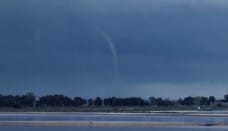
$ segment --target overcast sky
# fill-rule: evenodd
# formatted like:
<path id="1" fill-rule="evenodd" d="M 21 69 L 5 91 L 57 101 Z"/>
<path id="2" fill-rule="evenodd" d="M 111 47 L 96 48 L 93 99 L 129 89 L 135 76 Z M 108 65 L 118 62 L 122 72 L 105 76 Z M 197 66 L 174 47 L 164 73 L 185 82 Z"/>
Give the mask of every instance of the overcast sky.
<path id="1" fill-rule="evenodd" d="M 99 96 L 118 96 L 122 97 L 133 96 L 139 96 L 143 97 L 156 96 L 175 98 L 191 95 L 200 95 L 221 97 L 228 92 L 228 2 L 224 0 L 109 0 L 0 0 L 0 94 L 19 94 L 27 92 L 33 92 L 38 95 L 61 93 L 72 96 L 92 97 Z"/>

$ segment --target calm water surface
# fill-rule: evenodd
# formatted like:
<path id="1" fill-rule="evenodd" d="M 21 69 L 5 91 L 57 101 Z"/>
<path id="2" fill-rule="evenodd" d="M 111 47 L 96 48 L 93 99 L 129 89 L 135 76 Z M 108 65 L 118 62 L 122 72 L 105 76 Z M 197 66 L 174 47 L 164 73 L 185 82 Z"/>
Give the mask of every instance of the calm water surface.
<path id="1" fill-rule="evenodd" d="M 228 128 L 224 127 L 152 127 L 131 127 L 91 127 L 93 128 L 87 127 L 57 127 L 59 126 L 51 127 L 46 127 L 28 126 L 0 126 L 0 130 L 3 131 L 108 131 L 106 130 L 111 131 L 227 131 L 228 129 Z"/>
<path id="2" fill-rule="evenodd" d="M 88 113 L 0 113 L 0 121 L 37 121 L 67 121 L 71 122 L 84 121 L 104 121 L 113 122 L 117 121 L 136 122 L 178 122 L 186 122 L 207 123 L 228 123 L 228 118 L 224 116 L 216 117 L 218 116 L 169 116 L 149 114 L 110 114 Z M 207 127 L 209 126 L 179 127 L 89 127 L 67 126 L 14 126 L 0 125 L 0 131 L 56 131 L 110 131 L 152 131 L 150 130 L 157 131 L 228 131 L 228 126 L 215 126 Z"/>
<path id="3" fill-rule="evenodd" d="M 22 113 L 18 114 L 14 113 L 1 113 L 0 116 L 0 121 L 119 121 L 148 122 L 186 122 L 207 123 L 228 123 L 228 117 L 224 117 L 206 116 L 162 116 L 158 115 L 140 114 L 99 114 L 94 113 L 94 114 L 85 113 L 81 114 L 75 113 L 37 113 Z"/>

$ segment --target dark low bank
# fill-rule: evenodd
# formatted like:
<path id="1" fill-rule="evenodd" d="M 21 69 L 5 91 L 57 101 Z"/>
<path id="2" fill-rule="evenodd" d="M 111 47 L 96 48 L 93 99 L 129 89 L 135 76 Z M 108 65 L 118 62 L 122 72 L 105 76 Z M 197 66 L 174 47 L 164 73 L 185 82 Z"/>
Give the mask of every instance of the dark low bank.
<path id="1" fill-rule="evenodd" d="M 195 96 L 197 97 L 190 96 L 183 98 L 179 98 L 178 100 L 166 99 L 159 97 L 152 97 L 145 99 L 138 97 L 131 97 L 123 98 L 113 97 L 103 98 L 99 97 L 87 99 L 80 97 L 70 97 L 60 94 L 48 95 L 37 97 L 32 93 L 28 93 L 23 95 L 0 95 L 0 111 L 4 112 L 7 111 L 38 111 L 43 112 L 41 111 L 47 112 L 45 111 L 52 112 L 144 112 L 148 111 L 165 110 L 163 111 L 170 110 L 209 110 L 228 109 L 228 95 L 224 95 L 224 99 L 217 100 L 214 96 L 204 97 L 206 96 Z"/>
<path id="2" fill-rule="evenodd" d="M 105 106 L 97 107 L 79 106 L 81 107 L 23 107 L 19 108 L 7 107 L 2 107 L 0 108 L 0 112 L 106 112 L 127 113 L 144 113 L 156 111 L 161 111 L 161 113 L 165 114 L 169 114 L 174 115 L 175 112 L 171 112 L 169 111 L 181 110 L 179 111 L 197 110 L 197 107 L 195 106 L 184 106 L 180 107 L 174 106 L 163 107 L 149 106 L 140 107 L 142 106 L 127 107 L 109 107 Z M 227 110 L 228 108 L 224 108 L 213 108 L 213 110 Z"/>

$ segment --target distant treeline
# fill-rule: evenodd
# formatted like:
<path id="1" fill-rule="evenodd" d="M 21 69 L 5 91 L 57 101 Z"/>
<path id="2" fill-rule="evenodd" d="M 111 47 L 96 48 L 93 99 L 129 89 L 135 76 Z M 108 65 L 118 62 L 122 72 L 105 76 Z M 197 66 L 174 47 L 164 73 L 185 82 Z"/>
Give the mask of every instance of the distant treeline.
<path id="1" fill-rule="evenodd" d="M 76 97 L 72 98 L 61 94 L 51 95 L 42 96 L 38 98 L 32 93 L 28 93 L 24 95 L 0 95 L 0 107 L 10 107 L 17 108 L 32 107 L 36 108 L 37 107 L 74 107 L 87 106 L 92 107 L 105 106 L 109 107 L 120 106 L 182 106 L 180 105 L 187 106 L 191 106 L 195 105 L 200 106 L 222 106 L 228 103 L 228 95 L 224 95 L 224 99 L 218 100 L 213 96 L 208 97 L 200 96 L 195 97 L 189 96 L 182 99 L 181 98 L 177 100 L 164 99 L 160 97 L 156 98 L 157 97 L 151 97 L 148 99 L 143 99 L 139 97 L 135 97 L 121 98 L 114 97 L 106 98 L 102 99 L 101 97 L 97 97 L 94 99 L 88 99 L 88 100 L 81 97 Z"/>

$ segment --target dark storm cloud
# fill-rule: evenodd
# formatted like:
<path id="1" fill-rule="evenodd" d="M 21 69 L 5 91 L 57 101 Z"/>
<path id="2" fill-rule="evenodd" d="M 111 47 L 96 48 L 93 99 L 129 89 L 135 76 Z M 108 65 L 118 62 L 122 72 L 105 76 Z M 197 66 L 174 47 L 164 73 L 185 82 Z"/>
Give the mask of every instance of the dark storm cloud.
<path id="1" fill-rule="evenodd" d="M 35 0 L 10 1 L 4 0 L 0 2 L 0 64 L 1 90 L 5 93 L 34 91 L 39 94 L 51 92 L 62 92 L 67 94 L 74 95 L 73 91 L 79 91 L 81 95 L 87 96 L 92 95 L 132 95 L 142 89 L 141 95 L 150 95 L 144 93 L 156 89 L 157 93 L 165 88 L 181 89 L 180 85 L 187 89 L 194 88 L 190 92 L 199 87 L 196 83 L 203 83 L 208 86 L 208 82 L 220 82 L 221 91 L 224 92 L 224 86 L 228 78 L 227 74 L 228 58 L 227 48 L 228 38 L 226 35 L 228 34 L 228 17 L 227 2 L 222 0 L 217 2 L 210 0 L 195 1 L 179 0 L 170 1 L 166 0 L 157 1 L 155 0 L 132 1 L 126 0 L 122 1 L 106 0 L 91 1 L 89 0 L 80 0 L 76 1 L 72 0 L 63 1 L 59 0 L 49 0 L 45 1 Z M 96 27 L 102 28 L 116 46 L 120 71 L 120 79 L 117 84 L 114 84 L 114 68 L 112 55 L 106 40 L 96 31 Z M 88 90 L 94 90 L 94 93 L 89 93 Z M 128 89 L 132 89 L 130 93 Z"/>
<path id="2" fill-rule="evenodd" d="M 17 72 L 22 73 L 27 71 L 31 73 L 42 73 L 42 69 L 45 72 L 59 72 L 63 73 L 66 72 L 80 68 L 80 66 L 89 66 L 92 68 L 91 64 L 94 64 L 94 66 L 102 61 L 102 58 L 109 57 L 108 55 L 102 54 L 102 48 L 103 44 L 94 44 L 93 42 L 95 38 L 91 38 L 91 34 L 86 25 L 81 22 L 79 22 L 80 16 L 77 15 L 77 11 L 73 12 L 69 9 L 65 9 L 66 3 L 60 2 L 32 2 L 24 1 L 18 2 L 7 2 L 7 8 L 5 8 L 4 12 L 8 13 L 8 15 L 3 16 L 1 23 L 2 28 L 1 33 L 1 50 L 2 62 L 3 70 L 8 73 L 13 72 Z M 28 3 L 24 5 L 20 3 Z M 16 5 L 16 9 L 12 8 Z M 103 43 L 105 41 L 99 40 Z M 10 65 L 13 68 L 9 68 Z"/>
<path id="3" fill-rule="evenodd" d="M 211 6 L 205 7 L 205 1 L 202 5 L 192 4 L 188 4 L 188 2 L 179 4 L 171 3 L 157 3 L 152 3 L 160 6 L 158 7 L 151 6 L 151 9 L 146 8 L 137 8 L 137 10 L 131 10 L 134 6 L 125 9 L 120 11 L 117 9 L 114 11 L 108 11 L 105 15 L 98 12 L 95 21 L 102 22 L 103 27 L 107 29 L 112 35 L 117 44 L 118 49 L 122 65 L 122 75 L 130 75 L 127 77 L 137 77 L 133 79 L 139 80 L 140 78 L 149 81 L 170 81 L 179 82 L 186 81 L 223 80 L 227 80 L 226 76 L 227 72 L 226 68 L 227 64 L 227 52 L 226 54 L 227 40 L 226 36 L 227 30 L 227 10 L 221 9 L 214 6 Z M 214 10 L 210 10 L 212 7 L 216 7 Z M 106 9 L 110 7 L 102 7 Z"/>

